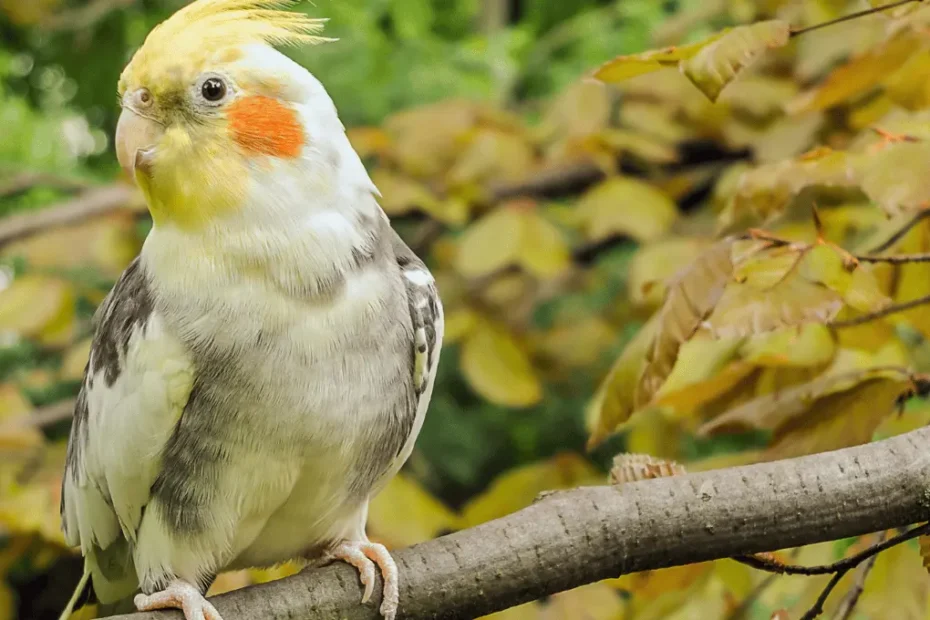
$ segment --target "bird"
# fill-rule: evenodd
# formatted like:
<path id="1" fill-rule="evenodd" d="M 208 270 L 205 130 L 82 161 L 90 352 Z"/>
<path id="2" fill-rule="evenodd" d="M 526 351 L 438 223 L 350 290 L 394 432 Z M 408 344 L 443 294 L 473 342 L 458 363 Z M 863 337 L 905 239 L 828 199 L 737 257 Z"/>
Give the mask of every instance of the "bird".
<path id="1" fill-rule="evenodd" d="M 153 222 L 139 254 L 124 271 L 95 314 L 93 340 L 74 412 L 62 485 L 61 514 L 65 540 L 82 552 L 85 570 L 62 618 L 90 596 L 103 604 L 130 599 L 138 610 L 180 609 L 187 620 L 223 620 L 205 593 L 220 571 L 275 565 L 291 559 L 349 563 L 358 570 L 368 603 L 380 572 L 383 578 L 381 616 L 393 620 L 398 610 L 398 569 L 388 549 L 366 537 L 368 504 L 409 458 L 431 398 L 442 344 L 443 312 L 433 275 L 393 229 L 379 202 L 380 194 L 350 143 L 331 97 L 318 79 L 282 51 L 283 46 L 330 43 L 322 34 L 323 20 L 292 9 L 302 0 L 195 0 L 153 28 L 119 77 L 118 99 L 121 110 L 114 141 L 117 159 L 143 194 Z"/>

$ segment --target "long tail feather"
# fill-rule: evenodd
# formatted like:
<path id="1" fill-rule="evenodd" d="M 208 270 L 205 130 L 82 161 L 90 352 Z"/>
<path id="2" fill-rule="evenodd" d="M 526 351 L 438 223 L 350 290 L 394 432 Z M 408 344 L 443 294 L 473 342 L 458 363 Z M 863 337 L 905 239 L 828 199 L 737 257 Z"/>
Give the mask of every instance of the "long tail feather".
<path id="1" fill-rule="evenodd" d="M 81 599 L 84 593 L 88 587 L 90 582 L 90 570 L 85 562 L 84 572 L 71 598 L 61 615 L 59 616 L 59 620 L 68 620 L 73 613 L 76 606 Z"/>

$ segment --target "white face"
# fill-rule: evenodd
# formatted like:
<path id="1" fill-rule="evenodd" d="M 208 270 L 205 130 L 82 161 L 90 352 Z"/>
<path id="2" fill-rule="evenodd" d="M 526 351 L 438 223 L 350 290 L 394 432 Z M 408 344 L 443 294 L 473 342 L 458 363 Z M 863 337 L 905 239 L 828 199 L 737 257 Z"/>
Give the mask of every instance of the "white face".
<path id="1" fill-rule="evenodd" d="M 256 79 L 258 88 L 273 90 L 276 97 L 290 104 L 297 111 L 305 130 L 306 142 L 300 158 L 293 163 L 297 173 L 292 168 L 282 179 L 279 172 L 291 167 L 287 163 L 258 167 L 253 171 L 259 186 L 274 185 L 279 191 L 278 199 L 286 202 L 305 203 L 311 195 L 322 199 L 329 195 L 336 201 L 350 198 L 357 192 L 378 193 L 362 163 L 349 142 L 333 101 L 320 81 L 307 70 L 277 50 L 265 45 L 252 45 L 244 48 L 245 53 L 241 59 L 230 65 L 230 73 Z"/>

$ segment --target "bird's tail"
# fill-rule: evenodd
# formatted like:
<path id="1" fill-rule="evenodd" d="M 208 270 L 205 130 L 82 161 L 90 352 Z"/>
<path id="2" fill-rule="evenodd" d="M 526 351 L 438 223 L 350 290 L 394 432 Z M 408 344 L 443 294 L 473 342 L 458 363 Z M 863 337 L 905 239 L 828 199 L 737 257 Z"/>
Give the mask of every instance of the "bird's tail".
<path id="1" fill-rule="evenodd" d="M 85 594 L 91 586 L 90 577 L 90 571 L 88 565 L 85 563 L 83 574 L 71 598 L 59 618 L 59 620 L 68 620 L 81 600 L 86 598 Z"/>

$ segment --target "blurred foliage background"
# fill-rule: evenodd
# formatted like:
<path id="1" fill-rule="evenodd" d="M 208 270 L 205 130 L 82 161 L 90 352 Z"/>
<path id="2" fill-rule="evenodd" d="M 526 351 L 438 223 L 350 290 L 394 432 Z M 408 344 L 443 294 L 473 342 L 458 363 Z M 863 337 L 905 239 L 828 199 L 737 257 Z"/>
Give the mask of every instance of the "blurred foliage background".
<path id="1" fill-rule="evenodd" d="M 920 374 L 930 365 L 930 266 L 905 257 L 930 251 L 930 227 L 923 218 L 929 197 L 930 11 L 916 4 L 792 38 L 777 24 L 704 49 L 684 71 L 700 84 L 719 82 L 721 57 L 731 69 L 752 56 L 754 64 L 713 103 L 674 68 L 680 51 L 665 52 L 665 70 L 608 86 L 589 79 L 596 67 L 618 55 L 700 40 L 723 28 L 776 18 L 804 28 L 879 2 L 820 0 L 319 0 L 300 9 L 330 18 L 327 33 L 339 42 L 290 53 L 327 85 L 399 231 L 434 270 L 446 308 L 446 343 L 430 413 L 409 465 L 372 504 L 369 534 L 392 547 L 407 545 L 516 511 L 544 490 L 605 483 L 613 455 L 626 451 L 673 459 L 693 471 L 827 450 L 907 431 L 930 421 L 930 409 L 912 394 L 926 391 Z M 63 546 L 57 507 L 71 405 L 86 362 L 93 310 L 140 247 L 150 225 L 144 206 L 118 170 L 112 148 L 118 74 L 152 27 L 182 5 L 184 0 L 0 0 L 0 620 L 57 618 L 80 574 L 80 559 Z M 797 617 L 813 603 L 828 577 L 769 577 L 729 560 L 625 576 L 498 613 L 497 620 L 770 618 L 778 609 Z M 851 618 L 930 618 L 930 582 L 915 542 L 880 555 Z M 782 552 L 800 563 L 829 562 L 874 540 L 867 537 Z M 220 575 L 214 593 L 292 574 L 298 565 Z M 660 62 L 644 56 L 606 64 L 599 74 L 610 82 Z M 849 573 L 826 604 L 835 612 L 856 575 Z"/>

